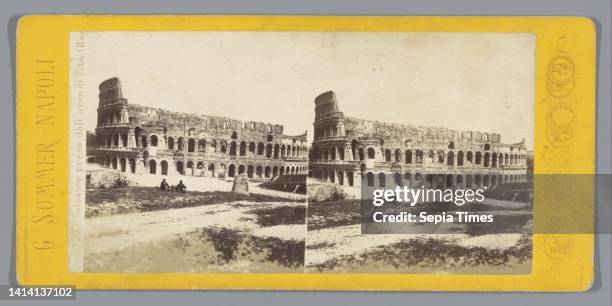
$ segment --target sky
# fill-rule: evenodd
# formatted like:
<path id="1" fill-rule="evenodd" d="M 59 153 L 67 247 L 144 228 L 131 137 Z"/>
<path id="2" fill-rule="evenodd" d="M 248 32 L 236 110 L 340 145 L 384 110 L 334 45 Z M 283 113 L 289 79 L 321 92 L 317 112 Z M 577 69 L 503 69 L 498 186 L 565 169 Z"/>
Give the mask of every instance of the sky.
<path id="1" fill-rule="evenodd" d="M 285 134 L 296 135 L 307 131 L 311 137 L 314 117 L 314 97 L 328 90 L 335 90 L 340 110 L 348 116 L 379 121 L 500 133 L 504 143 L 515 143 L 525 138 L 528 150 L 533 148 L 535 81 L 535 34 L 524 33 L 298 32 L 85 32 L 81 34 L 83 46 L 78 52 L 71 48 L 71 63 L 81 63 L 80 82 L 83 86 L 81 92 L 85 98 L 85 125 L 87 130 L 95 130 L 99 83 L 111 77 L 120 77 L 125 98 L 131 103 L 176 111 L 225 116 L 240 120 L 258 121 L 284 125 Z M 72 33 L 72 47 L 77 34 Z"/>

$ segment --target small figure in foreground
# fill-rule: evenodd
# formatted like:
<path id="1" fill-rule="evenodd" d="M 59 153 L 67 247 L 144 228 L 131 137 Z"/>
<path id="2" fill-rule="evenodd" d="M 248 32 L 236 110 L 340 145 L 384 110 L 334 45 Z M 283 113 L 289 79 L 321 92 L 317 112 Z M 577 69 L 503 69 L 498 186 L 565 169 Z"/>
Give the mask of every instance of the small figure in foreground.
<path id="1" fill-rule="evenodd" d="M 186 192 L 187 187 L 183 183 L 181 179 L 179 182 L 179 184 L 177 184 L 175 188 L 176 188 L 176 191 L 181 192 Z"/>
<path id="2" fill-rule="evenodd" d="M 170 187 L 165 178 L 163 179 L 162 180 L 162 181 L 160 185 L 160 190 L 163 191 L 169 191 L 170 189 Z"/>

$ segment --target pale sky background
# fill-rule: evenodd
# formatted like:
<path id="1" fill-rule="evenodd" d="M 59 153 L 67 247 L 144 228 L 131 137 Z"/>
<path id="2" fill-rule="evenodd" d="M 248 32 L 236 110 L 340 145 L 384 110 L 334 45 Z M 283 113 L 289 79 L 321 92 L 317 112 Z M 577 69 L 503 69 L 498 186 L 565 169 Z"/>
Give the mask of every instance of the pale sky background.
<path id="1" fill-rule="evenodd" d="M 504 143 L 515 143 L 525 137 L 528 149 L 533 149 L 535 53 L 535 35 L 527 33 L 407 33 L 341 32 L 86 32 L 82 56 L 86 130 L 95 130 L 99 82 L 114 76 L 121 78 L 124 95 L 130 103 L 176 111 L 225 116 L 240 120 L 249 120 L 283 124 L 286 134 L 293 135 L 308 131 L 311 138 L 315 96 L 327 90 L 335 90 L 341 111 L 347 116 L 381 121 L 428 126 L 441 126 L 453 129 L 500 133 Z"/>

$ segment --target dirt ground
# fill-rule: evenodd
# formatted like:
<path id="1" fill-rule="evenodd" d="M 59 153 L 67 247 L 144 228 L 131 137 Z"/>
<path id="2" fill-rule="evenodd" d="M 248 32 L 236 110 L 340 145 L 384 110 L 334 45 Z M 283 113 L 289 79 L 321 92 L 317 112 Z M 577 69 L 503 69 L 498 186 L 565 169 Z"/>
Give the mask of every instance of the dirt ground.
<path id="1" fill-rule="evenodd" d="M 250 195 L 231 194 L 231 182 L 212 178 L 187 177 L 182 179 L 189 189 L 187 193 L 163 192 L 157 189 L 161 176 L 133 176 L 129 187 L 87 190 L 87 215 L 84 228 L 84 272 L 245 272 L 282 273 L 303 272 L 306 225 L 305 220 L 306 204 L 302 196 L 265 190 L 252 186 Z"/>

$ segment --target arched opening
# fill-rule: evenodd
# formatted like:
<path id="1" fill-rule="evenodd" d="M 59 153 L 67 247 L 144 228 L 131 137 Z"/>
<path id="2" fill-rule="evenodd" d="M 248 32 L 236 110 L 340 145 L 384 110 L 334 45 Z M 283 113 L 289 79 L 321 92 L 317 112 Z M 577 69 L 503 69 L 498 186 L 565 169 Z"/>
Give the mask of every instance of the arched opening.
<path id="1" fill-rule="evenodd" d="M 374 174 L 372 172 L 368 172 L 366 176 L 367 178 L 367 186 L 370 187 L 374 187 Z"/>
<path id="2" fill-rule="evenodd" d="M 177 161 L 176 163 L 176 167 L 177 173 L 182 174 L 180 175 L 184 175 L 184 165 L 182 161 Z"/>
<path id="3" fill-rule="evenodd" d="M 480 165 L 482 160 L 482 156 L 481 152 L 477 152 L 475 158 L 475 164 Z"/>
<path id="4" fill-rule="evenodd" d="M 365 159 L 365 156 L 363 148 L 359 148 L 358 151 L 358 155 L 360 161 L 361 159 L 361 161 Z"/>
<path id="5" fill-rule="evenodd" d="M 136 127 L 134 130 L 135 139 L 136 143 L 136 147 L 140 147 L 141 146 L 140 142 L 141 136 L 142 131 L 140 127 Z M 110 143 L 107 144 L 110 146 Z"/>
<path id="6" fill-rule="evenodd" d="M 193 138 L 189 138 L 188 141 L 188 152 L 195 152 L 195 140 Z"/>
<path id="7" fill-rule="evenodd" d="M 234 177 L 235 175 L 235 166 L 234 164 L 230 164 L 228 168 L 228 177 Z"/>
<path id="8" fill-rule="evenodd" d="M 256 175 L 258 178 L 262 178 L 263 174 L 263 167 L 261 166 L 257 166 L 256 169 Z"/>
<path id="9" fill-rule="evenodd" d="M 345 158 L 345 149 L 342 147 L 338 147 L 338 152 L 339 158 L 340 160 L 344 160 Z"/>
<path id="10" fill-rule="evenodd" d="M 351 142 L 351 148 L 352 158 L 353 160 L 357 160 L 358 159 L 357 152 L 357 147 L 358 141 L 355 139 L 354 138 Z"/>
<path id="11" fill-rule="evenodd" d="M 421 165 L 423 162 L 423 158 L 424 160 L 423 155 L 424 155 L 422 150 L 417 150 L 416 153 L 416 163 L 420 163 Z"/>
<path id="12" fill-rule="evenodd" d="M 463 166 L 464 164 L 464 155 L 463 151 L 459 151 L 457 155 L 457 165 L 459 166 Z"/>
<path id="13" fill-rule="evenodd" d="M 403 186 L 402 177 L 403 176 L 399 173 L 394 173 L 394 181 L 395 185 L 399 186 Z"/>
<path id="14" fill-rule="evenodd" d="M 401 160 L 401 150 L 397 149 L 396 149 L 394 153 L 395 162 L 400 162 Z"/>
<path id="15" fill-rule="evenodd" d="M 198 141 L 198 151 L 201 152 L 206 152 L 206 141 L 205 139 L 201 139 L 199 140 Z"/>
<path id="16" fill-rule="evenodd" d="M 450 166 L 454 166 L 454 153 L 453 151 L 449 151 L 447 154 L 447 165 Z"/>
<path id="17" fill-rule="evenodd" d="M 238 170 L 238 174 L 242 174 L 244 173 L 246 169 L 244 165 L 239 165 Z"/>
<path id="18" fill-rule="evenodd" d="M 168 173 L 168 165 L 167 161 L 163 160 L 162 162 L 161 160 L 161 174 L 163 175 L 167 175 Z"/>
<path id="19" fill-rule="evenodd" d="M 338 177 L 338 184 L 340 185 L 344 185 L 344 175 L 343 171 L 338 171 L 337 175 Z"/>
<path id="20" fill-rule="evenodd" d="M 367 150 L 367 155 L 368 159 L 374 159 L 375 157 L 375 152 L 374 148 L 370 147 Z"/>
<path id="21" fill-rule="evenodd" d="M 143 148 L 146 148 L 147 146 L 147 137 L 146 135 L 142 135 L 141 138 L 141 143 Z"/>
<path id="22" fill-rule="evenodd" d="M 498 157 L 497 153 L 493 153 L 492 156 L 491 165 L 493 168 L 497 167 L 497 155 Z"/>
<path id="23" fill-rule="evenodd" d="M 120 158 L 120 169 L 122 172 L 126 172 L 126 159 L 124 158 Z"/>
<path id="24" fill-rule="evenodd" d="M 438 151 L 438 163 L 443 164 L 444 164 L 445 160 L 444 152 L 442 151 Z"/>
<path id="25" fill-rule="evenodd" d="M 405 153 L 405 163 L 407 164 L 411 164 L 412 162 L 412 151 L 410 150 L 406 150 Z"/>
<path id="26" fill-rule="evenodd" d="M 474 162 L 473 155 L 472 151 L 468 151 L 466 157 L 466 158 L 468 162 L 472 163 Z"/>
<path id="27" fill-rule="evenodd" d="M 280 168 L 280 175 L 284 175 L 285 173 L 285 168 L 286 167 L 282 166 Z"/>
<path id="28" fill-rule="evenodd" d="M 158 139 L 156 135 L 151 135 L 150 138 L 150 146 L 155 147 L 159 146 L 158 145 Z"/>
<path id="29" fill-rule="evenodd" d="M 186 174 L 191 176 L 194 175 L 194 165 L 193 161 L 188 161 L 186 164 L 187 172 Z"/>
<path id="30" fill-rule="evenodd" d="M 254 170 L 254 166 L 252 165 L 248 165 L 247 170 L 247 177 L 249 178 L 253 178 Z"/>
<path id="31" fill-rule="evenodd" d="M 266 158 L 270 158 L 272 155 L 272 144 L 268 143 L 266 146 Z"/>
<path id="32" fill-rule="evenodd" d="M 386 161 L 390 162 L 391 160 L 391 151 L 390 149 L 386 149 L 385 152 L 385 161 Z"/>
<path id="33" fill-rule="evenodd" d="M 183 151 L 184 147 L 184 141 L 183 137 L 179 137 L 177 140 L 177 147 L 179 151 Z"/>
<path id="34" fill-rule="evenodd" d="M 129 146 L 128 145 L 128 135 L 126 134 L 122 134 L 121 137 L 122 146 L 125 147 Z"/>
<path id="35" fill-rule="evenodd" d="M 409 187 L 413 186 L 412 185 L 412 181 L 411 174 L 410 172 L 406 172 L 404 175 L 404 179 L 406 183 L 405 185 Z"/>
<path id="36" fill-rule="evenodd" d="M 348 185 L 352 187 L 353 185 L 354 187 L 354 179 L 353 175 L 354 176 L 353 172 L 347 172 L 347 177 Z"/>
<path id="37" fill-rule="evenodd" d="M 379 187 L 386 187 L 386 179 L 385 174 L 381 172 L 381 173 L 378 174 L 378 179 Z"/>
<path id="38" fill-rule="evenodd" d="M 168 137 L 167 144 L 168 149 L 173 150 L 174 148 L 174 138 L 172 137 Z"/>
<path id="39" fill-rule="evenodd" d="M 211 177 L 215 177 L 216 176 L 215 173 L 215 167 L 214 163 L 210 163 L 208 166 L 208 170 L 209 174 Z"/>
<path id="40" fill-rule="evenodd" d="M 157 165 L 155 160 L 149 160 L 149 173 L 152 174 L 156 174 L 156 171 Z"/>
<path id="41" fill-rule="evenodd" d="M 260 142 L 259 142 L 257 146 L 257 155 L 263 155 L 264 153 L 264 143 Z"/>
<path id="42" fill-rule="evenodd" d="M 265 178 L 269 178 L 271 174 L 271 168 L 270 166 L 266 166 L 264 172 Z"/>
<path id="43" fill-rule="evenodd" d="M 129 159 L 130 171 L 131 173 L 135 173 L 136 161 L 135 159 Z"/>
<path id="44" fill-rule="evenodd" d="M 446 177 L 446 187 L 453 187 L 454 183 L 454 178 L 452 174 L 448 174 Z"/>
<path id="45" fill-rule="evenodd" d="M 490 163 L 490 153 L 488 152 L 487 151 L 484 155 L 484 167 L 489 167 Z"/>
<path id="46" fill-rule="evenodd" d="M 233 131 L 235 132 L 232 132 L 231 137 L 231 139 L 237 139 L 237 132 Z"/>
<path id="47" fill-rule="evenodd" d="M 278 176 L 278 166 L 275 165 L 272 169 L 272 173 L 273 177 L 274 177 Z"/>
<path id="48" fill-rule="evenodd" d="M 274 159 L 278 159 L 279 157 L 279 151 L 280 149 L 279 144 L 275 144 L 274 147 L 273 155 Z"/>
<path id="49" fill-rule="evenodd" d="M 245 141 L 241 141 L 239 151 L 240 156 L 245 156 L 246 154 L 247 145 Z"/>
<path id="50" fill-rule="evenodd" d="M 257 153 L 256 152 L 256 146 L 255 142 L 250 142 L 249 145 L 249 152 L 251 152 L 253 154 Z"/>
<path id="51" fill-rule="evenodd" d="M 232 141 L 230 144 L 229 155 L 231 156 L 235 156 L 236 154 L 236 142 Z"/>

